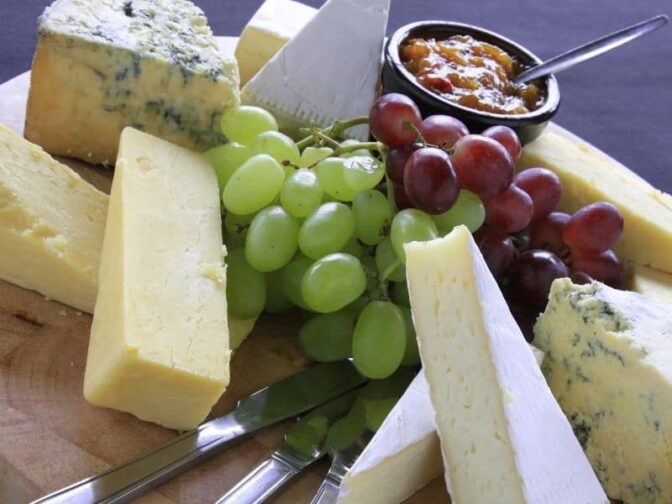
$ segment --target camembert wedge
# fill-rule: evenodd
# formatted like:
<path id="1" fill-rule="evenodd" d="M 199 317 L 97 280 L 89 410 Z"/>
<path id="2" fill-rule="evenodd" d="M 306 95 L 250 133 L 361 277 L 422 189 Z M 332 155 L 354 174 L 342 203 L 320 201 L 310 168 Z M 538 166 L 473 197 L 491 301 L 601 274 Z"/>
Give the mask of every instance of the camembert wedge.
<path id="1" fill-rule="evenodd" d="M 535 342 L 547 353 L 543 369 L 550 386 L 573 427 L 608 495 L 627 504 L 672 503 L 672 304 L 656 303 L 636 293 L 617 290 L 596 282 L 590 285 L 574 285 L 568 278 L 554 281 L 545 312 L 540 316 L 535 327 Z"/>
<path id="2" fill-rule="evenodd" d="M 46 296 L 92 314 L 95 303 L 99 258 L 102 245 L 108 201 L 108 196 L 84 180 L 73 170 L 55 160 L 41 148 L 32 144 L 4 126 L 0 124 L 0 278 L 25 288 L 37 291 Z"/>
<path id="3" fill-rule="evenodd" d="M 497 285 L 467 228 L 460 225 L 444 238 L 405 245 L 407 275 L 414 322 L 418 338 L 424 371 L 428 382 L 446 470 L 446 482 L 454 504 L 488 503 L 527 504 L 553 503 L 558 504 L 604 504 L 608 501 L 566 418 L 554 398 Z"/>
<path id="4" fill-rule="evenodd" d="M 210 165 L 202 156 L 128 127 L 123 132 L 120 143 L 120 157 L 115 170 L 100 267 L 99 293 L 94 314 L 84 385 L 85 398 L 91 403 L 132 413 L 142 419 L 180 430 L 194 428 L 205 418 L 228 384 L 230 356 L 220 208 L 217 179 Z"/>

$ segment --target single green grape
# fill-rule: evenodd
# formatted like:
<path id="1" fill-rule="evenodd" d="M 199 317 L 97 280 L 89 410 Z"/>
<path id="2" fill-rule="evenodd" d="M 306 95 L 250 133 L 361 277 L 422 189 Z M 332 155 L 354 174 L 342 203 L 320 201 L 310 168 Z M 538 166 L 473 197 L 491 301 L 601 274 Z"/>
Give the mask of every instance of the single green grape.
<path id="1" fill-rule="evenodd" d="M 259 107 L 243 105 L 227 111 L 222 115 L 220 125 L 223 134 L 230 140 L 245 145 L 251 145 L 259 134 L 268 131 L 278 131 L 278 125 L 274 117 L 267 111 Z"/>
<path id="2" fill-rule="evenodd" d="M 372 299 L 379 299 L 382 293 L 381 291 L 382 285 L 374 256 L 365 256 L 359 259 L 365 271 L 367 278 L 367 283 L 366 292 L 368 297 Z"/>
<path id="3" fill-rule="evenodd" d="M 354 234 L 355 224 L 352 212 L 347 205 L 337 202 L 330 202 L 322 205 L 307 217 L 301 226 L 299 234 L 299 247 L 303 254 L 312 259 L 318 259 L 328 254 L 340 251 L 348 242 Z"/>
<path id="4" fill-rule="evenodd" d="M 345 158 L 328 157 L 318 163 L 314 169 L 323 190 L 326 194 L 339 201 L 352 201 L 358 192 L 351 188 L 345 181 L 345 164 L 344 166 Z"/>
<path id="5" fill-rule="evenodd" d="M 217 176 L 219 187 L 221 192 L 235 170 L 245 162 L 252 154 L 249 147 L 235 142 L 227 142 L 229 143 L 214 147 L 205 152 L 205 156 L 209 159 Z"/>
<path id="6" fill-rule="evenodd" d="M 290 262 L 298 247 L 298 236 L 299 226 L 297 221 L 280 206 L 271 206 L 258 213 L 251 222 L 245 244 L 245 256 L 252 267 L 261 272 L 268 272 L 278 270 Z"/>
<path id="7" fill-rule="evenodd" d="M 420 357 L 417 339 L 411 312 L 410 308 L 403 306 L 399 307 L 403 314 L 406 326 L 406 331 L 407 339 L 405 352 L 402 361 L 402 366 L 414 366 L 420 364 Z"/>
<path id="8" fill-rule="evenodd" d="M 406 282 L 406 271 L 404 263 L 401 262 L 394 251 L 390 237 L 385 237 L 377 246 L 375 252 L 375 260 L 380 275 L 383 280 L 387 280 L 393 282 Z"/>
<path id="9" fill-rule="evenodd" d="M 333 423 L 328 432 L 325 444 L 326 448 L 331 451 L 341 451 L 346 449 L 355 444 L 359 438 L 366 430 L 366 413 L 363 404 L 357 399 L 347 415 Z"/>
<path id="10" fill-rule="evenodd" d="M 369 297 L 365 295 L 360 297 L 351 303 L 346 306 L 342 311 L 348 314 L 353 322 L 354 323 L 363 309 L 370 301 Z"/>
<path id="11" fill-rule="evenodd" d="M 329 426 L 328 419 L 324 417 L 313 417 L 309 422 L 301 424 L 296 424 L 285 433 L 285 443 L 293 449 L 306 456 L 313 456 L 320 444 L 325 438 L 325 433 L 321 430 L 328 431 Z"/>
<path id="12" fill-rule="evenodd" d="M 406 282 L 396 282 L 398 283 L 393 283 L 389 293 L 392 301 L 399 306 L 410 307 L 410 302 L 408 290 Z"/>
<path id="13" fill-rule="evenodd" d="M 229 252 L 226 258 L 227 268 L 227 275 L 226 292 L 229 312 L 234 316 L 241 319 L 248 319 L 258 317 L 263 310 L 266 299 L 266 280 L 263 274 L 257 271 L 249 265 L 245 257 L 244 249 L 234 249 Z"/>
<path id="14" fill-rule="evenodd" d="M 295 305 L 305 310 L 309 309 L 303 298 L 301 291 L 301 284 L 306 271 L 312 266 L 313 261 L 302 255 L 299 255 L 294 258 L 284 267 L 280 271 L 283 291 L 289 300 Z"/>
<path id="15" fill-rule="evenodd" d="M 392 206 L 386 197 L 380 192 L 376 190 L 366 190 L 357 194 L 352 203 L 352 209 L 355 221 L 355 231 L 357 238 L 366 244 L 371 246 L 376 245 L 382 241 L 389 232 L 389 228 L 393 214 L 393 210 Z"/>
<path id="16" fill-rule="evenodd" d="M 298 166 L 301 156 L 298 148 L 295 142 L 289 137 L 277 131 L 265 131 L 257 136 L 252 145 L 251 150 L 253 155 L 264 153 L 269 155 L 282 165 L 291 165 Z"/>
<path id="17" fill-rule="evenodd" d="M 462 188 L 456 201 L 450 209 L 446 212 L 432 217 L 437 227 L 439 232 L 442 236 L 447 234 L 457 225 L 464 224 L 472 233 L 478 230 L 483 224 L 485 220 L 485 209 L 483 203 L 477 195 Z"/>
<path id="18" fill-rule="evenodd" d="M 376 432 L 391 410 L 403 394 L 414 377 L 416 373 L 411 369 L 407 367 L 400 368 L 388 378 L 380 380 L 370 380 L 366 386 L 359 392 L 359 398 L 363 405 L 366 413 L 367 428 L 372 431 Z"/>
<path id="19" fill-rule="evenodd" d="M 300 168 L 307 168 L 311 167 L 315 165 L 322 160 L 328 157 L 333 154 L 333 149 L 326 147 L 306 147 L 301 154 L 299 165 Z"/>
<path id="20" fill-rule="evenodd" d="M 333 253 L 318 260 L 305 272 L 301 286 L 302 296 L 308 306 L 316 312 L 325 313 L 338 311 L 362 295 L 366 288 L 366 275 L 362 266 L 358 259 L 353 256 L 342 253 Z"/>
<path id="21" fill-rule="evenodd" d="M 371 250 L 370 248 L 363 245 L 353 236 L 345 245 L 340 251 L 354 256 L 360 259 L 370 254 Z"/>
<path id="22" fill-rule="evenodd" d="M 280 201 L 283 207 L 292 215 L 297 218 L 303 218 L 307 217 L 321 205 L 323 192 L 316 175 L 312 170 L 302 168 L 293 172 L 284 182 L 280 195 Z"/>
<path id="23" fill-rule="evenodd" d="M 385 168 L 383 163 L 374 157 L 368 155 L 366 156 L 360 156 L 342 157 L 344 169 L 344 181 L 349 188 L 357 192 L 375 188 L 383 179 L 385 175 Z"/>
<path id="24" fill-rule="evenodd" d="M 342 310 L 337 312 L 317 315 L 304 323 L 299 332 L 299 340 L 304 353 L 310 358 L 319 362 L 330 362 L 350 358 L 352 349 L 352 336 L 354 328 L 354 321 L 349 313 Z"/>
<path id="25" fill-rule="evenodd" d="M 281 314 L 287 312 L 292 308 L 293 304 L 284 291 L 283 284 L 282 269 L 280 269 L 266 274 L 266 300 L 264 308 L 264 311 L 271 314 Z"/>
<path id="26" fill-rule="evenodd" d="M 398 258 L 405 263 L 406 258 L 403 245 L 413 241 L 427 241 L 438 237 L 438 231 L 434 222 L 426 213 L 416 209 L 403 209 L 394 216 L 391 226 L 390 236 L 393 248 Z"/>
<path id="27" fill-rule="evenodd" d="M 362 148 L 354 151 L 347 152 L 340 155 L 340 157 L 346 158 L 351 157 L 364 156 L 373 157 L 373 154 L 367 149 Z M 340 143 L 341 147 L 349 147 L 353 145 L 361 143 L 359 140 L 351 139 L 346 139 Z"/>
<path id="28" fill-rule="evenodd" d="M 236 170 L 228 181 L 222 193 L 222 201 L 227 211 L 241 215 L 254 213 L 271 204 L 280 193 L 285 177 L 285 172 L 278 162 L 270 156 L 265 154 L 258 154 L 248 159 Z"/>
<path id="29" fill-rule="evenodd" d="M 405 352 L 406 342 L 406 327 L 403 315 L 399 307 L 390 302 L 384 301 L 372 301 L 362 311 L 356 323 L 353 338 L 353 355 L 355 366 L 365 376 L 372 379 L 381 379 L 389 377 L 399 368 Z"/>
<path id="30" fill-rule="evenodd" d="M 229 246 L 233 246 L 244 245 L 244 244 L 250 224 L 256 214 L 243 215 L 239 215 L 227 212 L 224 217 L 224 221 L 225 243 Z"/>

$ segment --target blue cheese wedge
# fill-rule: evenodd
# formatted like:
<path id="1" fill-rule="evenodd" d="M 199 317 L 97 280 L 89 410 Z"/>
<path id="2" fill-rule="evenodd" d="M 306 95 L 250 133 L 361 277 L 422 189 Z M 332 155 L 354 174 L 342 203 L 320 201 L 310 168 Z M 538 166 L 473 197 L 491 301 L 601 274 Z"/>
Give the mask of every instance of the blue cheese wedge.
<path id="1" fill-rule="evenodd" d="M 455 503 L 560 504 L 607 504 L 608 500 L 569 423 L 549 389 L 530 349 L 509 310 L 505 300 L 467 228 L 460 225 L 445 237 L 426 242 L 415 242 L 405 245 L 407 276 L 414 324 L 416 329 L 424 372 L 428 382 L 445 469 L 445 480 Z"/>
<path id="2" fill-rule="evenodd" d="M 219 129 L 219 119 L 223 110 L 239 105 L 239 76 L 235 59 L 221 55 L 203 12 L 188 0 L 58 0 L 45 10 L 39 21 L 37 50 L 34 57 L 24 136 L 54 154 L 78 158 L 91 163 L 113 164 L 116 158 L 120 133 L 126 125 L 152 134 L 197 151 L 225 141 Z"/>
<path id="3" fill-rule="evenodd" d="M 535 343 L 546 352 L 543 370 L 550 386 L 573 427 L 608 495 L 627 504 L 672 503 L 672 305 L 654 302 L 636 293 L 616 290 L 601 284 L 574 285 L 568 278 L 554 281 L 546 310 L 539 318 L 535 327 Z"/>

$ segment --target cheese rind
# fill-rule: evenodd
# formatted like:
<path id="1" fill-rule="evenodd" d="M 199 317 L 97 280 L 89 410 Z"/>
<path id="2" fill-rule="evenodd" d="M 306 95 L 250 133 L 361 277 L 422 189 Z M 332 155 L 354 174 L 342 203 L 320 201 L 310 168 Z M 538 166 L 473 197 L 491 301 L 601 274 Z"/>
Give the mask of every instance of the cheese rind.
<path id="1" fill-rule="evenodd" d="M 632 264 L 630 267 L 628 289 L 640 293 L 653 300 L 672 304 L 672 274 L 663 272 L 644 266 Z"/>
<path id="2" fill-rule="evenodd" d="M 558 208 L 563 211 L 572 212 L 587 204 L 599 201 L 608 201 L 620 209 L 625 219 L 623 235 L 614 248 L 620 258 L 657 269 L 672 273 L 672 196 L 656 189 L 634 173 L 594 147 L 556 126 L 548 128 L 544 134 L 523 149 L 518 169 L 540 166 L 550 169 L 558 175 L 562 183 L 562 198 Z"/>
<path id="3" fill-rule="evenodd" d="M 32 144 L 4 126 L 0 124 L 0 278 L 25 288 L 38 291 L 48 297 L 87 312 L 92 312 L 95 302 L 99 258 L 103 237 L 108 197 L 83 179 L 68 167 L 56 161 L 39 147 Z"/>
<path id="4" fill-rule="evenodd" d="M 126 126 L 132 126 L 188 148 L 202 150 L 225 141 L 219 129 L 219 118 L 224 109 L 239 105 L 239 79 L 236 60 L 221 55 L 202 11 L 187 0 L 57 0 L 40 16 L 37 48 L 33 63 L 25 129 L 26 138 L 42 146 L 50 153 L 82 159 L 93 164 L 114 164 L 116 157 L 120 132 Z"/>
<path id="5" fill-rule="evenodd" d="M 553 282 L 546 311 L 539 317 L 535 327 L 535 342 L 547 353 L 543 369 L 550 386 L 571 423 L 608 495 L 627 503 L 672 503 L 672 356 L 672 305 L 654 302 L 636 293 L 616 290 L 596 282 L 590 285 L 573 285 L 568 278 Z"/>
<path id="6" fill-rule="evenodd" d="M 477 502 L 482 503 L 608 503 L 607 499 L 567 420 L 552 395 L 537 364 L 498 287 L 467 228 L 460 225 L 446 237 L 426 242 L 413 242 L 405 246 L 407 275 L 414 323 L 418 338 L 423 366 L 428 383 L 446 470 L 446 483 L 456 504 Z"/>
<path id="7" fill-rule="evenodd" d="M 240 85 L 244 86 L 278 51 L 309 22 L 318 10 L 293 0 L 265 0 L 247 24 L 242 32 L 237 44 L 235 54 L 240 73 Z"/>
<path id="8" fill-rule="evenodd" d="M 119 161 L 115 170 L 100 267 L 100 287 L 95 309 L 85 375 L 84 392 L 86 399 L 93 404 L 119 409 L 170 428 L 187 429 L 197 426 L 207 415 L 229 382 L 229 355 L 226 292 L 224 276 L 207 274 L 216 265 L 224 272 L 219 196 L 216 176 L 203 156 L 127 127 L 121 136 Z"/>

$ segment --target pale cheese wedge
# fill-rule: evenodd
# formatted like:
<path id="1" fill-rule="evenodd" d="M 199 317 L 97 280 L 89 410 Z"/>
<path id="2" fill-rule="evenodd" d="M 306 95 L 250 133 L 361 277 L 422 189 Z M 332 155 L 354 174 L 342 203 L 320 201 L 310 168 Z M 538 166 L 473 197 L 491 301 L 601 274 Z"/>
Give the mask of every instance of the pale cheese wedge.
<path id="1" fill-rule="evenodd" d="M 642 294 L 655 301 L 670 303 L 672 304 L 672 274 L 663 272 L 644 266 L 632 264 L 630 267 L 628 289 Z"/>

